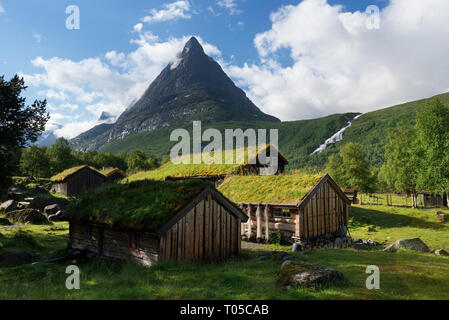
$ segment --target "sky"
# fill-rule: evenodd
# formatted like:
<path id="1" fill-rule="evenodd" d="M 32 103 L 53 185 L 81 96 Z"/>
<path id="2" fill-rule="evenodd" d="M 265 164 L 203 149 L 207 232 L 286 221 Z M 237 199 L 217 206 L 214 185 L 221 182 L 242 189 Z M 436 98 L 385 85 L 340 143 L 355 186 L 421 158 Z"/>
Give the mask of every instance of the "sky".
<path id="1" fill-rule="evenodd" d="M 10 78 L 15 74 L 23 76 L 28 87 L 26 94 L 29 104 L 35 99 L 47 99 L 51 118 L 46 128 L 65 138 L 72 138 L 94 126 L 103 110 L 117 116 L 142 94 L 165 66 L 173 61 L 191 36 L 196 36 L 203 45 L 207 54 L 219 62 L 225 71 L 260 109 L 285 121 L 314 118 L 336 113 L 351 112 L 367 112 L 449 91 L 449 0 L 295 0 L 180 0 L 176 1 L 72 0 L 0 0 L 0 75 Z M 72 6 L 79 8 L 79 28 L 67 28 L 74 24 Z M 372 6 L 379 9 L 378 16 Z"/>

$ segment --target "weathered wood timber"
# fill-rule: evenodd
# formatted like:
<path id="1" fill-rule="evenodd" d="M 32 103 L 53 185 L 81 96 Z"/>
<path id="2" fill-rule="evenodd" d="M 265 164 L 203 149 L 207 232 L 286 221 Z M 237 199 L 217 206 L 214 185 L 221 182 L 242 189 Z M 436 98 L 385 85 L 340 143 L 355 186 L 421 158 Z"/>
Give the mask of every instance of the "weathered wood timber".
<path id="1" fill-rule="evenodd" d="M 176 211 L 166 217 L 161 227 L 154 228 L 150 221 L 138 228 L 130 224 L 109 224 L 105 221 L 72 218 L 70 222 L 70 233 L 69 248 L 88 251 L 98 255 L 123 260 L 128 260 L 140 264 L 150 266 L 161 261 L 193 261 L 202 263 L 217 260 L 225 259 L 232 255 L 239 255 L 241 246 L 240 224 L 247 221 L 247 217 L 239 207 L 226 198 L 211 185 L 204 183 L 204 187 L 198 190 L 190 200 L 176 207 Z M 182 182 L 171 182 L 179 185 L 179 188 L 186 188 Z M 168 182 L 160 182 L 161 188 Z"/>

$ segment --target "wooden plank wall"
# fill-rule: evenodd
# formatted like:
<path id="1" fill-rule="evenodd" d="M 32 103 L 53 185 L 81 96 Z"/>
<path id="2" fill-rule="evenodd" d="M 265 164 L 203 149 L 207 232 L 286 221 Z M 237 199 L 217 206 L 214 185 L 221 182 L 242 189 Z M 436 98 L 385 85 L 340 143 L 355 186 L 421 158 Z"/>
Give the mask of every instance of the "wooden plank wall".
<path id="1" fill-rule="evenodd" d="M 65 192 L 64 194 L 70 196 L 79 194 L 84 191 L 98 188 L 103 186 L 106 181 L 106 178 L 101 176 L 101 174 L 97 174 L 93 172 L 88 168 L 84 168 L 72 176 L 67 179 L 66 183 Z"/>
<path id="2" fill-rule="evenodd" d="M 200 202 L 161 237 L 160 244 L 160 257 L 165 260 L 207 262 L 213 260 L 222 260 L 232 255 L 239 255 L 241 246 L 240 237 L 241 232 L 239 219 L 229 212 L 211 197 Z"/>
<path id="3" fill-rule="evenodd" d="M 313 196 L 300 211 L 299 221 L 300 225 L 296 230 L 297 232 L 296 236 L 302 238 L 306 238 L 323 235 L 330 232 L 335 232 L 339 230 L 348 223 L 348 206 L 331 185 L 325 181 Z"/>

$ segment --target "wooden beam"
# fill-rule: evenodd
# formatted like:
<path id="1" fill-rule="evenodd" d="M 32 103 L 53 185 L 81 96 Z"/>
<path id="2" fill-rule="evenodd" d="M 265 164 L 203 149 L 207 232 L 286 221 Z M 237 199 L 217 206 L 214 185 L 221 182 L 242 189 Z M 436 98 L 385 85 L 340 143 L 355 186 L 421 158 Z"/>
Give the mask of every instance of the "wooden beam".
<path id="1" fill-rule="evenodd" d="M 265 230 L 265 238 L 266 242 L 269 242 L 269 215 L 268 210 L 269 212 L 269 207 L 270 206 L 266 205 L 264 210 L 264 214 Z"/>
<path id="2" fill-rule="evenodd" d="M 248 212 L 247 229 L 247 236 L 248 240 L 251 239 L 252 235 L 252 215 L 251 217 L 252 206 L 250 205 L 248 205 Z"/>
<path id="3" fill-rule="evenodd" d="M 261 241 L 262 237 L 262 217 L 261 206 L 260 203 L 257 207 L 256 214 L 256 228 L 257 226 L 256 237 L 257 241 Z"/>

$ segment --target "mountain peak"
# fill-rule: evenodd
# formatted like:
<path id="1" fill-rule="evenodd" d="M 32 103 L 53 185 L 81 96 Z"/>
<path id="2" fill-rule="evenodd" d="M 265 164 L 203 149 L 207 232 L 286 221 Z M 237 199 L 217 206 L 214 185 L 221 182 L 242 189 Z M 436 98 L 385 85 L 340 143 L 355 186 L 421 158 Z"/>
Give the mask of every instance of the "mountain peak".
<path id="1" fill-rule="evenodd" d="M 182 53 L 183 58 L 184 57 L 189 54 L 196 53 L 205 54 L 203 48 L 199 42 L 196 38 L 192 36 L 187 43 L 186 43 Z"/>

